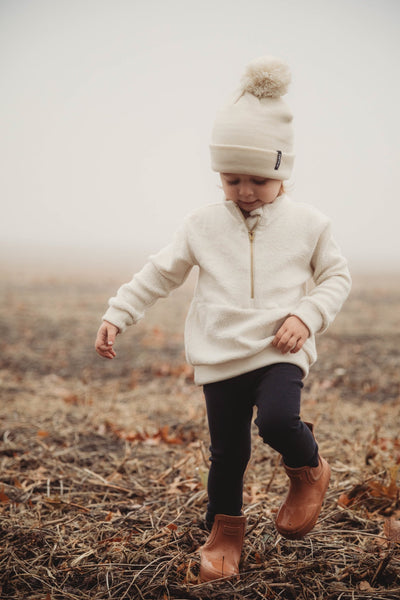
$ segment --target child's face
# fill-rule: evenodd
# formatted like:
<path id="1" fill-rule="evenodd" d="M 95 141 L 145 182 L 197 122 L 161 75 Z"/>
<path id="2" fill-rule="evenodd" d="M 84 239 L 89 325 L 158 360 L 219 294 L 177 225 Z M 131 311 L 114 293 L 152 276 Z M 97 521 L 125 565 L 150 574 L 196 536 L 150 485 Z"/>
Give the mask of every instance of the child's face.
<path id="1" fill-rule="evenodd" d="M 243 211 L 250 212 L 265 204 L 269 204 L 274 202 L 279 194 L 282 186 L 282 181 L 258 176 L 226 173 L 221 173 L 220 175 L 223 189 L 227 200 L 234 201 Z"/>

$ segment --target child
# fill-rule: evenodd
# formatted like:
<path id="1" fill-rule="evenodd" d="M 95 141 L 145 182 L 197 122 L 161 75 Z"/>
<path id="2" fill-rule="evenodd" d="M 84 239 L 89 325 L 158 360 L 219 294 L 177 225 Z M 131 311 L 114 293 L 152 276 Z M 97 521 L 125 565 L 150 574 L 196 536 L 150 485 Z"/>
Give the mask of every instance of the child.
<path id="1" fill-rule="evenodd" d="M 186 359 L 194 366 L 195 382 L 204 386 L 211 443 L 206 523 L 211 533 L 201 550 L 200 577 L 204 581 L 238 574 L 246 520 L 242 513 L 243 476 L 250 457 L 251 445 L 250 432 L 253 408 L 257 407 L 256 423 L 263 441 L 282 454 L 283 467 L 289 478 L 289 492 L 277 514 L 276 527 L 281 535 L 294 539 L 302 537 L 313 528 L 318 517 L 330 478 L 330 466 L 319 454 L 312 426 L 300 420 L 300 397 L 303 379 L 316 359 L 315 334 L 325 331 L 340 309 L 349 292 L 351 283 L 347 265 L 332 237 L 328 219 L 309 205 L 292 201 L 285 193 L 283 183 L 291 174 L 294 158 L 292 147 L 292 114 L 282 98 L 290 81 L 290 72 L 286 63 L 271 57 L 262 57 L 249 64 L 238 92 L 218 114 L 213 129 L 211 149 L 212 169 L 219 172 L 226 201 L 201 207 L 187 216 L 171 244 L 149 259 L 145 266 L 111 298 L 96 340 L 96 350 L 101 356 L 111 359 L 115 356 L 114 345 L 116 335 L 141 318 L 146 308 L 184 282 L 193 266 L 199 266 L 198 281 L 185 326 Z M 310 278 L 315 283 L 311 291 L 307 288 Z"/>

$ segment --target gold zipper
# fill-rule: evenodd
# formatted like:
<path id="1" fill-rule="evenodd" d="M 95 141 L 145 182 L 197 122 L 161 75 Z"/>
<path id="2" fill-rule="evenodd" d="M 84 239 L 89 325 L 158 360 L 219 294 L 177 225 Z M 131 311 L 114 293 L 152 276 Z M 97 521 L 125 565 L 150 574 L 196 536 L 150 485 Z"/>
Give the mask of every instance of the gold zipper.
<path id="1" fill-rule="evenodd" d="M 255 230 L 260 220 L 260 216 L 258 214 L 257 219 L 255 224 L 252 229 L 248 229 L 248 233 L 250 244 L 250 295 L 251 299 L 254 299 L 254 244 Z M 239 207 L 237 205 L 237 208 L 247 228 L 246 219 Z"/>
<path id="2" fill-rule="evenodd" d="M 253 245 L 254 239 L 255 234 L 254 229 L 248 231 L 249 238 L 250 242 L 250 272 L 251 294 L 251 299 L 254 299 L 254 248 L 253 250 L 254 243 Z"/>

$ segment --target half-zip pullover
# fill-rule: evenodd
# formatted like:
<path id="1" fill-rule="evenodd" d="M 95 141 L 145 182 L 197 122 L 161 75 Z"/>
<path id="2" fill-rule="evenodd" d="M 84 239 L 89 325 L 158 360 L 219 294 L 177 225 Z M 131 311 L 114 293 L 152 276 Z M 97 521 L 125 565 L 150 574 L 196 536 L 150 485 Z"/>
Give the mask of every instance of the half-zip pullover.
<path id="1" fill-rule="evenodd" d="M 184 282 L 193 266 L 198 266 L 198 280 L 185 325 L 185 348 L 188 362 L 194 366 L 196 383 L 201 384 L 226 379 L 269 364 L 288 362 L 299 365 L 306 376 L 310 366 L 316 359 L 315 334 L 326 329 L 339 311 L 350 290 L 351 281 L 346 262 L 332 236 L 329 220 L 310 205 L 294 202 L 286 194 L 252 212 L 247 221 L 238 207 L 231 201 L 204 206 L 189 214 L 169 245 L 151 257 L 141 271 L 119 289 L 116 296 L 109 301 L 109 308 L 103 318 L 123 330 L 143 317 L 146 308 Z M 283 354 L 270 345 L 275 334 L 288 315 L 297 315 L 307 326 L 312 333 L 301 350 L 294 354 Z M 314 280 L 314 287 L 308 292 L 309 281 Z"/>

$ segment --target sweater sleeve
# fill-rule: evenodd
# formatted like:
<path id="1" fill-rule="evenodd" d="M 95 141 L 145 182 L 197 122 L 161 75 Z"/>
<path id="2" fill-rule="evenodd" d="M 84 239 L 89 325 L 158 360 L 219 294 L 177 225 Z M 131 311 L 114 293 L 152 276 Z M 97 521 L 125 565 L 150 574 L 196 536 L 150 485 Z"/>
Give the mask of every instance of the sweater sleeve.
<path id="1" fill-rule="evenodd" d="M 157 299 L 168 296 L 170 292 L 184 282 L 195 262 L 192 255 L 188 241 L 187 229 L 184 225 L 175 235 L 173 241 L 158 253 L 149 257 L 148 261 L 140 271 L 134 275 L 133 279 L 119 288 L 115 297 L 110 298 L 108 309 L 102 318 L 118 327 L 120 332 L 124 332 L 128 326 L 137 322 L 144 316 L 145 310 L 155 303 Z"/>
<path id="2" fill-rule="evenodd" d="M 307 295 L 303 297 L 296 308 L 291 314 L 299 317 L 307 326 L 312 334 L 324 332 L 333 321 L 349 294 L 351 287 L 351 279 L 346 260 L 341 253 L 339 248 L 332 236 L 330 223 L 328 223 L 320 235 L 312 257 L 311 264 L 313 271 L 313 279 L 315 286 Z"/>

